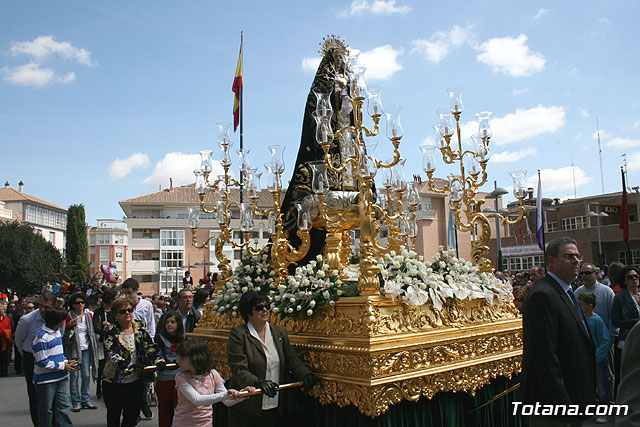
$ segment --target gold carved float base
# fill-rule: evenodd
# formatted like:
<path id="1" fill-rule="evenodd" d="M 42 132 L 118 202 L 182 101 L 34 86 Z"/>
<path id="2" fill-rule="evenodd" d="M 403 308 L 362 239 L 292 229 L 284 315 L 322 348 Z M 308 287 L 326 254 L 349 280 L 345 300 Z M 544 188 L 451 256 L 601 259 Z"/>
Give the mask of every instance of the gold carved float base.
<path id="1" fill-rule="evenodd" d="M 448 305 L 438 312 L 430 303 L 419 307 L 410 307 L 401 302 L 377 295 L 343 298 L 332 307 L 322 307 L 310 318 L 277 320 L 273 315 L 272 322 L 286 326 L 292 344 L 307 364 L 321 380 L 310 393 L 324 404 L 334 403 L 339 406 L 354 405 L 364 414 L 373 417 L 383 414 L 392 405 L 405 400 L 415 401 L 423 396 L 430 399 L 437 393 L 445 391 L 464 391 L 474 395 L 475 391 L 499 376 L 509 377 L 521 371 L 522 339 L 522 321 L 511 301 L 490 305 L 483 299 Z M 226 345 L 229 329 L 244 322 L 240 317 L 215 316 L 212 303 L 208 305 L 193 335 L 207 340 L 216 360 L 216 368 L 224 378 L 229 378 L 230 372 L 226 356 Z"/>

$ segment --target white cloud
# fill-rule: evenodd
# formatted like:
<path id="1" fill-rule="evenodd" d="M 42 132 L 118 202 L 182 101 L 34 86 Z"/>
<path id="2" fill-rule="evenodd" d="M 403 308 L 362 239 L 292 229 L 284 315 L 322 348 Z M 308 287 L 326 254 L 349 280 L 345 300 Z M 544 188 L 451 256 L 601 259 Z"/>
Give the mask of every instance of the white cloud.
<path id="1" fill-rule="evenodd" d="M 115 180 L 121 179 L 128 175 L 135 168 L 145 168 L 151 163 L 147 154 L 138 152 L 139 153 L 134 153 L 124 159 L 116 158 L 109 167 L 109 177 Z"/>
<path id="2" fill-rule="evenodd" d="M 600 131 L 600 139 L 603 144 L 607 147 L 616 149 L 620 149 L 640 147 L 640 139 L 636 139 L 623 137 L 614 137 L 612 133 L 602 129 Z M 597 140 L 598 138 L 598 133 L 597 131 L 592 134 L 592 139 Z"/>
<path id="3" fill-rule="evenodd" d="M 530 147 L 517 151 L 505 151 L 491 155 L 491 163 L 509 163 L 518 161 L 526 157 L 534 155 L 537 153 L 537 149 L 534 147 Z"/>
<path id="4" fill-rule="evenodd" d="M 398 61 L 398 57 L 405 53 L 403 48 L 394 49 L 391 45 L 383 45 L 370 50 L 361 52 L 358 58 L 358 62 L 366 67 L 365 79 L 378 80 L 385 80 L 389 79 L 398 71 L 402 70 L 403 66 Z M 321 57 L 304 57 L 301 63 L 303 70 L 315 72 L 320 64 Z"/>
<path id="5" fill-rule="evenodd" d="M 635 170 L 640 170 L 640 152 L 635 152 L 628 156 L 628 170 L 637 171 Z"/>
<path id="6" fill-rule="evenodd" d="M 492 38 L 481 44 L 477 49 L 482 52 L 477 56 L 477 61 L 489 65 L 493 71 L 507 74 L 515 77 L 528 76 L 543 70 L 546 62 L 545 57 L 540 53 L 536 52 L 532 52 L 527 44 L 527 35 L 521 34 L 516 38 L 509 37 L 499 38 Z"/>
<path id="7" fill-rule="evenodd" d="M 54 55 L 58 55 L 65 59 L 75 61 L 80 64 L 91 67 L 96 65 L 91 58 L 91 52 L 86 49 L 74 47 L 70 42 L 59 42 L 54 40 L 53 36 L 40 36 L 32 41 L 22 42 L 13 42 L 10 49 L 12 54 L 17 55 L 22 54 L 30 56 L 38 61 L 42 61 Z"/>
<path id="8" fill-rule="evenodd" d="M 559 169 L 545 169 L 541 170 L 542 189 L 544 194 L 548 194 L 549 192 L 573 189 L 574 177 L 575 175 L 575 186 L 578 187 L 585 185 L 591 182 L 593 178 L 587 175 L 584 170 L 578 167 L 567 166 Z M 537 174 L 527 179 L 527 185 L 530 187 L 537 188 Z"/>
<path id="9" fill-rule="evenodd" d="M 417 52 L 423 55 L 429 62 L 437 63 L 443 60 L 454 47 L 458 47 L 466 43 L 473 43 L 475 35 L 472 32 L 472 26 L 461 27 L 456 25 L 449 31 L 439 31 L 435 33 L 428 39 L 416 39 L 411 42 L 413 46 L 412 52 Z"/>
<path id="10" fill-rule="evenodd" d="M 406 5 L 400 6 L 396 6 L 396 0 L 374 0 L 370 1 L 366 0 L 353 0 L 349 8 L 338 13 L 338 17 L 359 16 L 363 15 L 366 13 L 370 13 L 374 15 L 386 15 L 399 14 L 404 15 L 411 11 L 411 7 Z"/>
<path id="11" fill-rule="evenodd" d="M 634 129 L 638 129 L 640 126 L 640 121 L 636 121 L 638 122 L 634 123 L 633 127 Z"/>
<path id="12" fill-rule="evenodd" d="M 604 17 L 597 20 L 598 23 L 609 25 L 611 24 L 611 21 L 608 19 Z"/>
<path id="13" fill-rule="evenodd" d="M 179 152 L 170 152 L 165 155 L 163 159 L 157 162 L 151 175 L 144 179 L 143 182 L 152 187 L 157 187 L 158 185 L 169 186 L 169 178 L 172 178 L 174 186 L 178 186 L 193 183 L 195 179 L 193 171 L 200 168 L 201 159 L 199 154 L 187 154 Z M 225 172 L 218 161 L 213 161 L 213 169 L 211 173 L 214 177 Z"/>
<path id="14" fill-rule="evenodd" d="M 546 15 L 552 10 L 550 9 L 548 9 L 540 8 L 536 14 L 533 18 L 533 20 L 537 20 Z"/>
<path id="15" fill-rule="evenodd" d="M 579 111 L 581 115 L 585 118 L 586 118 L 590 117 L 590 113 L 589 113 L 588 109 L 584 108 L 580 108 Z"/>
<path id="16" fill-rule="evenodd" d="M 517 142 L 546 133 L 553 133 L 565 124 L 566 113 L 564 107 L 558 106 L 554 106 L 546 107 L 542 105 L 528 109 L 517 109 L 514 113 L 510 113 L 502 117 L 493 118 L 490 122 L 493 134 L 491 139 L 491 143 L 499 146 Z M 464 124 L 463 129 L 464 135 L 469 135 L 477 132 L 477 122 L 473 121 Z"/>
<path id="17" fill-rule="evenodd" d="M 320 63 L 322 59 L 321 57 L 303 57 L 301 65 L 302 65 L 302 69 L 308 71 L 316 72 Z"/>
<path id="18" fill-rule="evenodd" d="M 402 48 L 395 49 L 390 45 L 383 45 L 368 51 L 361 52 L 357 61 L 367 67 L 365 75 L 366 79 L 381 80 L 385 80 L 389 79 L 398 71 L 402 70 L 402 66 L 398 61 L 398 57 L 404 53 L 404 49 Z"/>
<path id="19" fill-rule="evenodd" d="M 605 146 L 613 148 L 623 149 L 626 148 L 631 148 L 640 147 L 640 139 L 635 139 L 627 138 L 617 137 L 606 141 Z"/>
<path id="20" fill-rule="evenodd" d="M 8 83 L 23 86 L 27 86 L 42 87 L 52 83 L 59 83 L 68 84 L 75 80 L 75 73 L 71 72 L 62 76 L 58 75 L 55 71 L 49 68 L 44 68 L 37 64 L 31 62 L 14 68 L 7 66 L 0 69 L 4 74 L 4 80 Z"/>
<path id="21" fill-rule="evenodd" d="M 515 96 L 516 96 L 528 93 L 529 91 L 528 87 L 523 89 L 515 89 L 512 91 L 512 95 Z"/>

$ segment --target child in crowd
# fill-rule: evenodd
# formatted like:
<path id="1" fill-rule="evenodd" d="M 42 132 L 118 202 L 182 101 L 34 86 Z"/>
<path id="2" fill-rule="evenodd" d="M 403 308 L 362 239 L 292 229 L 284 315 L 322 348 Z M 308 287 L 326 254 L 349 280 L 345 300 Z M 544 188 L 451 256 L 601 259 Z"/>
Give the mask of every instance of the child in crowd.
<path id="1" fill-rule="evenodd" d="M 178 356 L 176 351 L 179 344 L 185 339 L 184 334 L 184 328 L 181 315 L 177 312 L 170 311 L 161 316 L 158 323 L 158 330 L 154 340 L 162 352 L 162 356 L 169 364 L 177 362 Z M 174 413 L 174 409 L 178 401 L 175 380 L 176 375 L 179 371 L 176 369 L 158 371 L 155 388 L 158 398 L 158 405 L 159 427 L 171 427 Z"/>
<path id="2" fill-rule="evenodd" d="M 49 427 L 55 425 L 59 427 L 73 426 L 69 415 L 70 407 L 70 401 L 69 372 L 75 369 L 77 362 L 73 360 L 69 361 L 65 358 L 63 350 L 62 337 L 59 331 L 66 321 L 67 313 L 64 309 L 57 307 L 46 309 L 45 318 L 45 324 L 36 336 L 32 345 L 34 358 L 34 372 L 33 379 L 37 392 L 37 403 L 39 426 Z"/>
<path id="3" fill-rule="evenodd" d="M 611 398 L 607 385 L 609 372 L 608 365 L 608 358 L 611 342 L 609 331 L 601 317 L 593 311 L 596 304 L 596 298 L 594 294 L 590 292 L 583 292 L 578 298 L 581 309 L 585 317 L 591 333 L 596 349 L 596 382 L 599 404 L 609 404 Z M 609 417 L 603 416 L 596 419 L 597 423 L 606 423 Z"/>
<path id="4" fill-rule="evenodd" d="M 200 339 L 189 339 L 181 342 L 177 348 L 178 357 L 177 362 L 181 371 L 176 376 L 175 381 L 178 392 L 178 401 L 173 420 L 173 427 L 206 427 L 211 426 L 213 419 L 212 404 L 222 402 L 227 406 L 231 406 L 243 400 L 238 398 L 239 392 L 233 389 L 227 390 L 224 385 L 224 381 L 219 374 L 213 367 L 213 358 L 205 342 Z M 245 389 L 252 394 L 255 390 L 252 386 Z"/>

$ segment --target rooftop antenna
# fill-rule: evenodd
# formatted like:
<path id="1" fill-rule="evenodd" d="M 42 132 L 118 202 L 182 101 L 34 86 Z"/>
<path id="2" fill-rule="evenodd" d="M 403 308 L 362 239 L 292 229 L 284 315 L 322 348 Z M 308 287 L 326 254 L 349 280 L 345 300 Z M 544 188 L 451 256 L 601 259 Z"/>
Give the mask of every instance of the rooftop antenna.
<path id="1" fill-rule="evenodd" d="M 575 169 L 573 157 L 572 158 L 572 164 L 571 162 L 572 170 L 573 181 L 574 195 L 574 199 L 577 199 L 576 185 L 575 176 Z"/>
<path id="2" fill-rule="evenodd" d="M 603 170 L 602 153 L 600 136 L 599 131 L 599 125 L 597 116 L 596 115 L 597 133 L 598 146 L 599 156 L 600 168 L 601 178 L 602 194 L 606 193 L 605 192 L 604 179 Z"/>

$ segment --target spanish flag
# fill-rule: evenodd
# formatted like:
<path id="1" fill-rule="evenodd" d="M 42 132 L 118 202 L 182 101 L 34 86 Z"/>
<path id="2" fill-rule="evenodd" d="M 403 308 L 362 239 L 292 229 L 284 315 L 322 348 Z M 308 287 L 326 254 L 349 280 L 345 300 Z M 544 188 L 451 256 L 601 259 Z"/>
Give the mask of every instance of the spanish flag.
<path id="1" fill-rule="evenodd" d="M 232 90 L 235 94 L 234 101 L 234 108 L 233 112 L 234 118 L 234 132 L 236 131 L 238 126 L 240 122 L 240 107 L 242 95 L 242 88 L 243 84 L 242 79 L 242 41 L 241 43 L 240 52 L 235 77 L 233 83 Z"/>

